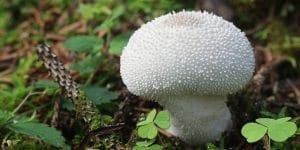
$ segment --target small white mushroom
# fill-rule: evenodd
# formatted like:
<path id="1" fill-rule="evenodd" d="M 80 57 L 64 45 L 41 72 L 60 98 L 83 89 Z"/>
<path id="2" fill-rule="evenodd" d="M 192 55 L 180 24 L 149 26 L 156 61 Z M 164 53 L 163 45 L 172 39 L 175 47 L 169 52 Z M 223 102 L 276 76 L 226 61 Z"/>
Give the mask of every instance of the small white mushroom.
<path id="1" fill-rule="evenodd" d="M 171 127 L 169 131 L 186 142 L 194 145 L 209 141 L 217 140 L 221 135 L 231 124 L 231 115 L 226 105 L 226 96 L 239 90 L 251 79 L 255 65 L 254 54 L 249 42 L 243 32 L 231 23 L 217 16 L 206 12 L 184 11 L 176 13 L 171 13 L 157 18 L 141 26 L 131 37 L 121 56 L 121 76 L 124 83 L 127 87 L 129 91 L 136 95 L 142 96 L 150 100 L 154 100 L 158 102 L 171 112 Z"/>

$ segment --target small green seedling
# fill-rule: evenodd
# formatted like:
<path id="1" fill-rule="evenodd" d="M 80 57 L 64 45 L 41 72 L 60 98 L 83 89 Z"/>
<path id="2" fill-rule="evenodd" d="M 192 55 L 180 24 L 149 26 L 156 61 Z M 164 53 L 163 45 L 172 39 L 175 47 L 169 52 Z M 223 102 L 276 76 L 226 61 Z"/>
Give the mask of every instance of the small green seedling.
<path id="1" fill-rule="evenodd" d="M 138 136 L 146 140 L 142 141 L 140 141 L 136 143 L 136 144 L 133 148 L 133 150 L 161 150 L 162 148 L 163 147 L 157 144 L 153 144 L 155 141 L 155 137 L 157 136 L 158 132 L 157 128 L 168 129 L 170 126 L 170 115 L 168 111 L 160 111 L 158 114 L 156 110 L 157 109 L 153 109 L 148 115 L 145 120 L 142 121 L 137 123 L 138 129 Z"/>
<path id="2" fill-rule="evenodd" d="M 160 111 L 157 115 L 157 113 L 156 109 L 153 109 L 148 115 L 146 119 L 145 120 L 140 122 L 137 124 L 138 128 L 138 136 L 142 138 L 153 139 L 156 137 L 158 132 L 157 127 L 164 129 L 168 129 L 170 126 L 170 116 L 168 111 Z"/>
<path id="3" fill-rule="evenodd" d="M 251 122 L 244 125 L 241 132 L 243 136 L 247 139 L 247 142 L 252 143 L 256 142 L 261 139 L 262 139 L 265 134 L 267 133 L 268 137 L 272 140 L 276 142 L 283 142 L 287 140 L 290 137 L 296 134 L 297 129 L 297 125 L 293 122 L 288 120 L 291 120 L 291 117 L 285 117 L 283 118 L 276 119 L 266 118 L 262 118 L 256 119 L 256 123 Z"/>

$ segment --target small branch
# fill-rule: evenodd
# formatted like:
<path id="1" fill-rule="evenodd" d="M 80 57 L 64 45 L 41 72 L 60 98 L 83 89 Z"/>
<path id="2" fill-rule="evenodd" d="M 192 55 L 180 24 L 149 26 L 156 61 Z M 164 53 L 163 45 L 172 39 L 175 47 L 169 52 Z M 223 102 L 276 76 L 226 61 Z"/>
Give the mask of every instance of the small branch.
<path id="1" fill-rule="evenodd" d="M 157 128 L 159 133 L 166 137 L 172 139 L 170 138 L 175 138 L 177 137 L 172 134 L 168 132 L 167 131 L 160 128 Z"/>
<path id="2" fill-rule="evenodd" d="M 265 150 L 271 150 L 270 142 L 270 138 L 266 135 L 265 135 L 262 140 L 264 145 L 263 146 Z"/>
<path id="3" fill-rule="evenodd" d="M 21 103 L 17 106 L 18 107 L 13 110 L 13 114 L 15 114 L 25 103 L 29 98 L 30 96 L 39 94 L 43 94 L 45 92 L 34 92 L 30 91 L 27 95 L 21 102 Z"/>
<path id="4" fill-rule="evenodd" d="M 151 111 L 151 109 L 143 108 L 139 108 L 135 107 L 134 110 L 141 112 L 147 113 Z"/>

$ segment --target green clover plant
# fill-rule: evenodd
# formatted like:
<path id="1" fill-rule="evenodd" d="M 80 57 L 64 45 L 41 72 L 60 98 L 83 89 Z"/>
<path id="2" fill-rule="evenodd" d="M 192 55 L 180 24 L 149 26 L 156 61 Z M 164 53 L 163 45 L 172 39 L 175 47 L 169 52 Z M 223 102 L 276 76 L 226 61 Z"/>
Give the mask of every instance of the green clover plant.
<path id="1" fill-rule="evenodd" d="M 155 141 L 155 137 L 156 137 L 158 133 L 158 129 L 156 128 L 167 129 L 170 127 L 170 115 L 168 111 L 161 111 L 157 113 L 156 109 L 153 109 L 148 115 L 145 120 L 138 122 L 137 124 L 138 130 L 137 128 L 137 133 L 139 137 L 145 139 L 145 141 L 141 141 L 136 143 L 136 145 L 132 148 L 135 150 L 145 149 L 152 150 L 161 150 L 162 148 L 163 147 L 157 144 L 153 144 Z"/>
<path id="2" fill-rule="evenodd" d="M 262 118 L 256 119 L 256 123 L 251 122 L 244 125 L 242 128 L 241 132 L 243 136 L 247 139 L 247 142 L 252 143 L 256 142 L 264 137 L 266 133 L 270 139 L 276 142 L 283 142 L 287 140 L 289 138 L 296 134 L 297 129 L 297 125 L 295 124 L 296 123 L 288 120 L 291 120 L 291 117 L 285 117 L 283 118 L 276 119 L 268 118 Z"/>
<path id="3" fill-rule="evenodd" d="M 157 144 L 153 144 L 155 141 L 155 139 L 150 139 L 152 140 L 148 140 L 137 142 L 136 143 L 136 144 L 133 148 L 133 150 L 162 150 L 162 146 Z"/>

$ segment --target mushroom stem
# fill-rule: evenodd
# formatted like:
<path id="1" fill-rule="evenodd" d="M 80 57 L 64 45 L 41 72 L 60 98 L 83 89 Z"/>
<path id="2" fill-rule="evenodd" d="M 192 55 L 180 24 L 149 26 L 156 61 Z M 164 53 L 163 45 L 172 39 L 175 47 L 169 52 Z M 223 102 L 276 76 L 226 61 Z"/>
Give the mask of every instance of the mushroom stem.
<path id="1" fill-rule="evenodd" d="M 174 135 L 181 137 L 182 140 L 190 144 L 195 145 L 210 141 L 218 140 L 223 132 L 231 126 L 231 115 L 229 110 L 225 102 L 227 97 L 223 96 L 183 96 L 185 97 L 179 96 L 181 97 L 170 97 L 161 99 L 161 104 L 170 112 L 171 118 L 171 127 L 167 130 Z"/>

